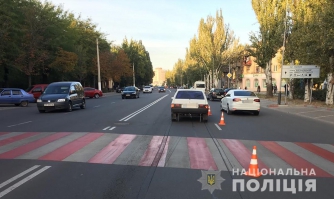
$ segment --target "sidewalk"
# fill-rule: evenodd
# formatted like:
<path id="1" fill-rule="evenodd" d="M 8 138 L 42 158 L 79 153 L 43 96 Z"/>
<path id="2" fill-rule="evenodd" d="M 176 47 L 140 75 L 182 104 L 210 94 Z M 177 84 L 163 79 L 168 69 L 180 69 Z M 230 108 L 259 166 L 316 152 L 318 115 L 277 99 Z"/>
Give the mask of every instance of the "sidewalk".
<path id="1" fill-rule="evenodd" d="M 332 108 L 321 107 L 307 104 L 303 105 L 290 104 L 284 105 L 278 105 L 277 99 L 276 101 L 261 98 L 261 108 L 265 108 L 283 112 L 289 114 L 296 115 L 313 119 L 322 121 L 328 123 L 334 124 L 334 109 Z M 284 103 L 284 99 L 283 98 L 282 103 Z"/>

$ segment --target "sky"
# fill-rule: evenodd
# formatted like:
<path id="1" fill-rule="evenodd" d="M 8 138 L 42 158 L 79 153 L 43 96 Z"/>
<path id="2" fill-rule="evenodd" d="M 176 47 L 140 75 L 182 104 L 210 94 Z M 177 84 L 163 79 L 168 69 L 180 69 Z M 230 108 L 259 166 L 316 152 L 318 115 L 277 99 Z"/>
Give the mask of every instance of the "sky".
<path id="1" fill-rule="evenodd" d="M 258 31 L 258 25 L 256 17 L 251 5 L 251 0 L 211 0 L 207 1 L 193 0 L 48 0 L 57 5 L 62 5 L 64 10 L 68 10 L 77 16 L 81 15 L 83 19 L 91 18 L 96 25 L 98 30 L 105 33 L 108 41 L 113 41 L 114 44 L 120 45 L 125 38 L 132 39 L 137 41 L 141 40 L 146 49 L 149 53 L 153 68 L 162 68 L 166 70 L 171 70 L 177 61 L 185 58 L 186 50 L 189 46 L 189 41 L 196 35 L 201 18 L 207 19 L 207 16 L 215 16 L 217 11 L 221 9 L 225 24 L 229 26 L 234 32 L 236 37 L 240 39 L 240 43 L 244 44 L 249 43 L 249 33 Z"/>

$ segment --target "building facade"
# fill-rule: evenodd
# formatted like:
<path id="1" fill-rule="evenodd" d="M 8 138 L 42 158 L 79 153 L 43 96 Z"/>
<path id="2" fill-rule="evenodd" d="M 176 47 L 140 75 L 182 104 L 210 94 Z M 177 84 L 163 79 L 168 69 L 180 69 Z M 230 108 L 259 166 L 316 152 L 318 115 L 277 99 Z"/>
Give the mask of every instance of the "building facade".
<path id="1" fill-rule="evenodd" d="M 166 71 L 161 68 L 155 68 L 154 71 L 155 75 L 154 75 L 152 84 L 155 85 L 160 86 L 164 85 L 166 80 L 165 75 Z"/>
<path id="2" fill-rule="evenodd" d="M 242 79 L 242 84 L 239 86 L 243 89 L 247 88 L 247 90 L 256 91 L 257 91 L 257 87 L 260 86 L 261 93 L 263 91 L 267 91 L 266 77 L 265 73 L 265 69 L 259 67 L 257 63 L 256 62 L 256 58 L 251 56 L 250 56 L 246 58 L 243 64 Z M 277 86 L 278 91 L 280 91 L 280 85 L 282 90 L 284 90 L 284 86 L 287 82 L 283 79 L 282 78 L 282 83 L 280 82 L 281 76 L 281 66 L 280 53 L 277 53 L 275 57 L 272 60 L 271 64 L 272 80 L 273 86 Z"/>

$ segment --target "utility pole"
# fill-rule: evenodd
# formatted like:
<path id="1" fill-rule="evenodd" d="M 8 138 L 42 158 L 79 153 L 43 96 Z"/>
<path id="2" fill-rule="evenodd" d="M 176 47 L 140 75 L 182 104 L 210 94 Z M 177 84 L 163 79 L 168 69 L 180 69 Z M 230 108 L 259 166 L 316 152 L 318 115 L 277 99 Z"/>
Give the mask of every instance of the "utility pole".
<path id="1" fill-rule="evenodd" d="M 214 76 L 214 58 L 212 55 L 213 59 L 212 72 L 211 84 L 211 88 L 215 87 L 214 86 L 214 80 L 213 82 Z"/>
<path id="2" fill-rule="evenodd" d="M 228 88 L 230 88 L 230 78 L 228 76 Z M 229 74 L 230 72 L 230 59 L 229 61 Z"/>
<path id="3" fill-rule="evenodd" d="M 96 38 L 97 50 L 97 60 L 98 74 L 98 89 L 101 90 L 101 82 L 100 67 L 99 54 L 98 39 L 99 38 Z"/>

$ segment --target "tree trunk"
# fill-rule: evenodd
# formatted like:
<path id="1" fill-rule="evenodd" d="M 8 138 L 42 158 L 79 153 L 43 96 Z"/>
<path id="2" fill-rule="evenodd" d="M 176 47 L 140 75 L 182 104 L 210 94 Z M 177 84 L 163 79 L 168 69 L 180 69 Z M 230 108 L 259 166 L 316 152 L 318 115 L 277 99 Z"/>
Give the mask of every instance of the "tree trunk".
<path id="1" fill-rule="evenodd" d="M 269 61 L 266 66 L 265 72 L 266 78 L 267 91 L 266 93 L 267 97 L 273 97 L 273 91 L 272 87 L 273 89 L 272 80 L 271 65 L 271 61 Z"/>
<path id="2" fill-rule="evenodd" d="M 326 104 L 328 105 L 332 105 L 333 103 L 333 99 L 334 91 L 333 93 L 334 88 L 333 90 L 334 82 L 334 73 L 328 73 L 327 76 L 327 87 L 326 100 Z"/>
<path id="3" fill-rule="evenodd" d="M 294 97 L 294 90 L 295 80 L 294 79 L 290 79 L 289 94 L 289 99 L 294 99 L 293 95 Z"/>
<path id="4" fill-rule="evenodd" d="M 304 101 L 305 102 L 309 102 L 310 98 L 310 81 L 309 80 L 311 79 L 306 79 L 305 86 Z"/>
<path id="5" fill-rule="evenodd" d="M 29 88 L 32 84 L 32 79 L 31 75 L 28 75 L 28 82 Z"/>

